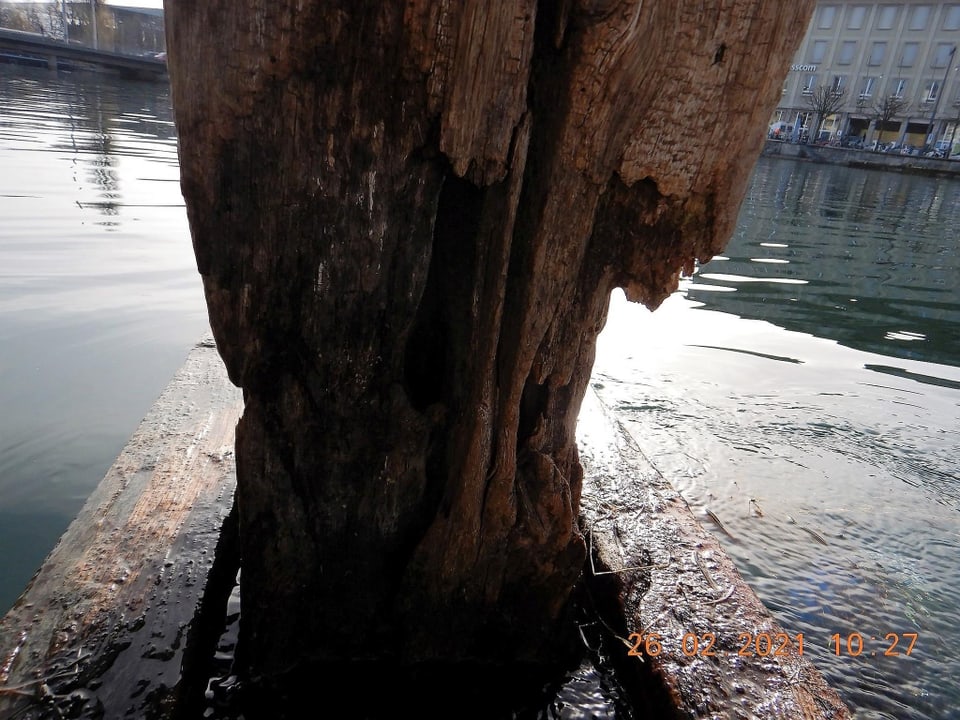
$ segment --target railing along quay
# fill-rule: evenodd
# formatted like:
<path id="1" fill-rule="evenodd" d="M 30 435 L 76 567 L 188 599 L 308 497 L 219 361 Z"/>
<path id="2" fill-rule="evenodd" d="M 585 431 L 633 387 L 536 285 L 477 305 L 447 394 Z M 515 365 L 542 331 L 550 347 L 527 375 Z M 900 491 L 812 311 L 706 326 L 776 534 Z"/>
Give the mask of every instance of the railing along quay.
<path id="1" fill-rule="evenodd" d="M 0 29 L 0 59 L 12 61 L 44 63 L 53 70 L 62 67 L 73 69 L 79 68 L 112 71 L 152 79 L 167 79 L 167 70 L 165 60 L 149 56 L 127 55 L 99 50 L 81 45 L 65 43 L 45 36 L 13 30 Z"/>

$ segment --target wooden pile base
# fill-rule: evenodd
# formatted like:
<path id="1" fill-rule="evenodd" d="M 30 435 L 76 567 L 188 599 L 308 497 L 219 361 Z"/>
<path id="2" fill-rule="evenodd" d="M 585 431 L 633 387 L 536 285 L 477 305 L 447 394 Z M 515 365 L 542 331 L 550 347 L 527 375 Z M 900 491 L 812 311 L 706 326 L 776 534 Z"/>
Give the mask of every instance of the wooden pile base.
<path id="1" fill-rule="evenodd" d="M 207 663 L 223 624 L 223 608 L 237 570 L 234 518 L 229 515 L 235 486 L 233 434 L 243 405 L 239 390 L 230 384 L 212 341 L 203 341 L 194 350 L 11 611 L 0 622 L 0 718 L 82 717 L 111 719 L 198 717 Z M 714 539 L 701 528 L 680 496 L 650 467 L 626 433 L 591 393 L 585 402 L 578 431 L 585 476 L 581 511 L 594 559 L 588 585 L 628 652 L 619 670 L 654 690 L 646 700 L 648 711 L 685 718 L 849 718 L 849 712 L 809 662 L 798 654 L 796 644 L 773 620 Z M 755 652 L 743 657 L 744 636 Z"/>

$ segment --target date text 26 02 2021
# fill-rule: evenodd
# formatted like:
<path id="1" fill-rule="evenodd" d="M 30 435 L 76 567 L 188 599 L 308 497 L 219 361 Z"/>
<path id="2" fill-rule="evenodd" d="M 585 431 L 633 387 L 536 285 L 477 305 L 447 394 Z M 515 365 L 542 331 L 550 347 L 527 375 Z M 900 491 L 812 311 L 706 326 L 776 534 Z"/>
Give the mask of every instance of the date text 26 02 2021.
<path id="1" fill-rule="evenodd" d="M 735 646 L 731 643 L 718 643 L 717 635 L 709 632 L 700 633 L 686 632 L 678 639 L 680 652 L 687 657 L 708 657 L 723 654 L 733 654 L 743 657 L 781 657 L 804 654 L 804 633 L 792 635 L 785 633 L 738 633 Z M 918 632 L 888 633 L 881 636 L 863 635 L 857 631 L 846 634 L 836 633 L 830 636 L 829 648 L 838 656 L 858 657 L 862 655 L 895 657 L 911 655 L 917 643 Z M 634 633 L 628 635 L 629 657 L 660 656 L 667 641 L 660 633 Z"/>

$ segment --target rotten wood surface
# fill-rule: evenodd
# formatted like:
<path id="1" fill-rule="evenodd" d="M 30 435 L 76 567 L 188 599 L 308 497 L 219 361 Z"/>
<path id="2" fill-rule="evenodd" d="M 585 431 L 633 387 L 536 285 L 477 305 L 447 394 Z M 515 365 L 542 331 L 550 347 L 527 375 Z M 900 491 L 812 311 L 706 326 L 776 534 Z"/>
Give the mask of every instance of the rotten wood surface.
<path id="1" fill-rule="evenodd" d="M 166 8 L 171 84 L 179 139 L 182 185 L 213 330 L 231 376 L 245 391 L 246 407 L 236 436 L 245 610 L 236 657 L 245 674 L 280 681 L 306 661 L 460 662 L 464 664 L 553 663 L 586 550 L 577 524 L 581 475 L 573 430 L 612 288 L 624 287 L 629 297 L 654 307 L 675 288 L 680 271 L 719 252 L 730 235 L 768 117 L 815 2 L 774 3 L 767 0 L 269 0 L 169 1 Z"/>
<path id="2" fill-rule="evenodd" d="M 577 427 L 584 473 L 582 516 L 596 560 L 594 569 L 614 584 L 619 601 L 610 624 L 626 623 L 614 630 L 640 655 L 626 658 L 635 673 L 660 684 L 676 717 L 721 720 L 776 718 L 780 720 L 842 720 L 852 715 L 809 660 L 800 653 L 795 635 L 780 627 L 744 580 L 716 539 L 701 526 L 680 494 L 654 469 L 625 430 L 592 391 L 585 398 Z M 745 644 L 751 652 L 740 653 Z"/>
<path id="3" fill-rule="evenodd" d="M 210 639 L 202 637 L 203 603 L 211 591 L 215 555 L 230 556 L 218 543 L 233 500 L 235 484 L 234 429 L 242 407 L 240 391 L 231 384 L 211 339 L 196 346 L 12 609 L 0 621 L 0 717 L 157 717 L 179 706 L 199 690 L 182 681 L 181 672 L 190 667 L 192 650 Z"/>

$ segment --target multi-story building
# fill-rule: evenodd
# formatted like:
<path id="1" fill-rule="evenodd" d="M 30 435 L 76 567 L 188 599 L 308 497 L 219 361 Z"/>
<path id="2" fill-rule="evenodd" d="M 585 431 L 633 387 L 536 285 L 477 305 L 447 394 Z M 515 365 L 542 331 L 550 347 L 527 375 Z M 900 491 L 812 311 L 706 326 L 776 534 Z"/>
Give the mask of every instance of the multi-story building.
<path id="1" fill-rule="evenodd" d="M 897 142 L 918 147 L 939 143 L 960 143 L 960 52 L 960 2 L 935 2 L 919 0 L 902 0 L 898 2 L 831 1 L 820 1 L 785 82 L 781 102 L 772 120 L 792 136 L 816 134 L 819 114 L 825 115 L 818 140 L 858 137 L 867 142 Z"/>

